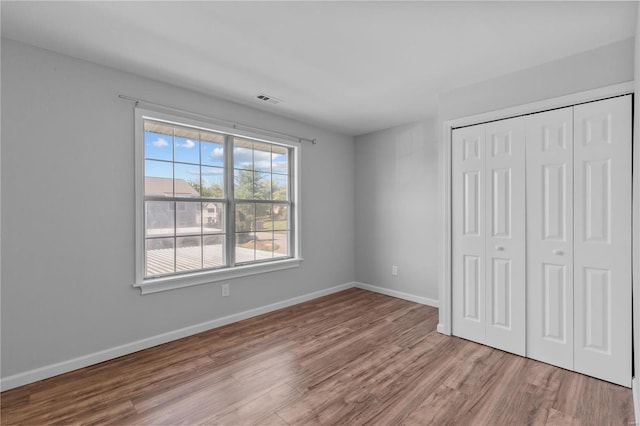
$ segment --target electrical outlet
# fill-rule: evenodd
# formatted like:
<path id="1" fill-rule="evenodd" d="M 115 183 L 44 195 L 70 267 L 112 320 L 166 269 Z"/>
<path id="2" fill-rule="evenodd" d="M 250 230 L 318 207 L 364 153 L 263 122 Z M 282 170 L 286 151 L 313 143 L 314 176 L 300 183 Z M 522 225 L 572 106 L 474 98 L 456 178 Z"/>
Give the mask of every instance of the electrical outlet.
<path id="1" fill-rule="evenodd" d="M 221 288 L 222 292 L 222 296 L 225 297 L 231 296 L 230 295 L 230 289 L 229 284 L 222 284 Z"/>
<path id="2" fill-rule="evenodd" d="M 392 270 L 391 272 L 393 276 L 397 276 L 398 274 L 398 266 L 394 265 L 392 266 Z"/>

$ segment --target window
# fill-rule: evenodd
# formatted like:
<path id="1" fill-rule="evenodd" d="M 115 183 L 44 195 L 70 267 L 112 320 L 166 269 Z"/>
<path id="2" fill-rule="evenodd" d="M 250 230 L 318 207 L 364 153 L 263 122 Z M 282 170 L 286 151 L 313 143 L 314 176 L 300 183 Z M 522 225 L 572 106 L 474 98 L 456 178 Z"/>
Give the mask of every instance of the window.
<path id="1" fill-rule="evenodd" d="M 141 287 L 144 293 L 185 286 L 297 266 L 300 260 L 298 235 L 297 170 L 299 147 L 284 141 L 248 133 L 239 134 L 234 130 L 191 119 L 136 108 L 136 187 L 137 205 L 136 238 L 137 274 L 135 286 Z"/>

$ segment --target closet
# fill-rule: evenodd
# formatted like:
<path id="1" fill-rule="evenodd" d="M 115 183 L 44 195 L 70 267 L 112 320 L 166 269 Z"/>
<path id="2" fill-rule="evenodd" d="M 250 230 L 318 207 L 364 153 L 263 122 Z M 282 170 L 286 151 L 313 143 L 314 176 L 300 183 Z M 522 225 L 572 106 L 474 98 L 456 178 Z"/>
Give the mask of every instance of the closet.
<path id="1" fill-rule="evenodd" d="M 452 133 L 452 329 L 454 335 L 626 386 L 631 385 L 631 212 L 632 177 L 631 160 L 632 97 L 627 95 L 538 113 L 455 129 Z"/>

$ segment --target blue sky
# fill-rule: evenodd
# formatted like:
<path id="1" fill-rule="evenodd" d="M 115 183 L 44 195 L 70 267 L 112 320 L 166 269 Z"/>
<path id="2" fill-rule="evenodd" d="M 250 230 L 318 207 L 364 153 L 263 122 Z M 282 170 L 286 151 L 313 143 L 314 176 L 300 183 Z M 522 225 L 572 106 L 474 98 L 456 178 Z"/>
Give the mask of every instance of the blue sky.
<path id="1" fill-rule="evenodd" d="M 202 179 L 203 186 L 209 186 L 213 184 L 224 186 L 224 146 L 218 143 L 189 139 L 146 131 L 144 135 L 145 153 L 145 175 L 154 177 L 173 178 L 174 174 L 173 164 L 155 160 L 175 161 L 175 178 L 197 183 Z M 272 152 L 256 149 L 245 148 L 236 146 L 234 150 L 234 169 L 255 170 L 274 174 L 271 179 L 279 185 L 286 185 L 288 171 L 287 167 L 288 154 L 284 148 L 279 152 Z"/>
<path id="2" fill-rule="evenodd" d="M 202 155 L 202 164 L 206 165 L 223 167 L 224 163 L 224 148 L 222 144 L 207 142 L 202 142 L 195 140 L 178 137 L 173 138 L 167 135 L 150 132 L 145 132 L 145 158 L 180 162 L 196 164 L 200 164 L 200 155 Z M 175 144 L 175 160 L 173 157 L 173 144 Z"/>
<path id="3" fill-rule="evenodd" d="M 234 149 L 234 168 L 238 169 L 253 170 L 270 173 L 288 174 L 287 163 L 287 154 L 285 149 L 283 153 L 270 152 L 258 149 L 252 149 L 236 146 Z"/>

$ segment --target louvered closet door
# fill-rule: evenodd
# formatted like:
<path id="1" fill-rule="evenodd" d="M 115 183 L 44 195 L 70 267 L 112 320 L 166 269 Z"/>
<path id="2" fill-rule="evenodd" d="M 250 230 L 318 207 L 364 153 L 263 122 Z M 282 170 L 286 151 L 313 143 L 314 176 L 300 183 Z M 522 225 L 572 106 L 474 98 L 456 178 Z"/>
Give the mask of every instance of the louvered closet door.
<path id="1" fill-rule="evenodd" d="M 575 234 L 574 271 L 574 370 L 625 386 L 631 385 L 631 272 L 632 268 L 631 249 L 631 194 L 632 188 L 631 159 L 631 95 L 607 100 L 574 106 L 574 184 Z"/>
<path id="2" fill-rule="evenodd" d="M 529 115 L 526 117 L 527 219 L 527 356 L 532 358 L 568 369 L 573 369 L 573 107 Z"/>
<path id="3" fill-rule="evenodd" d="M 454 335 L 483 343 L 485 339 L 485 287 L 484 283 L 485 267 L 485 150 L 484 124 L 454 130 L 452 134 L 452 300 L 452 331 Z"/>
<path id="4" fill-rule="evenodd" d="M 486 209 L 485 267 L 486 271 L 486 344 L 507 351 L 525 356 L 525 279 L 525 142 L 524 117 L 495 121 L 487 124 L 485 129 Z"/>

